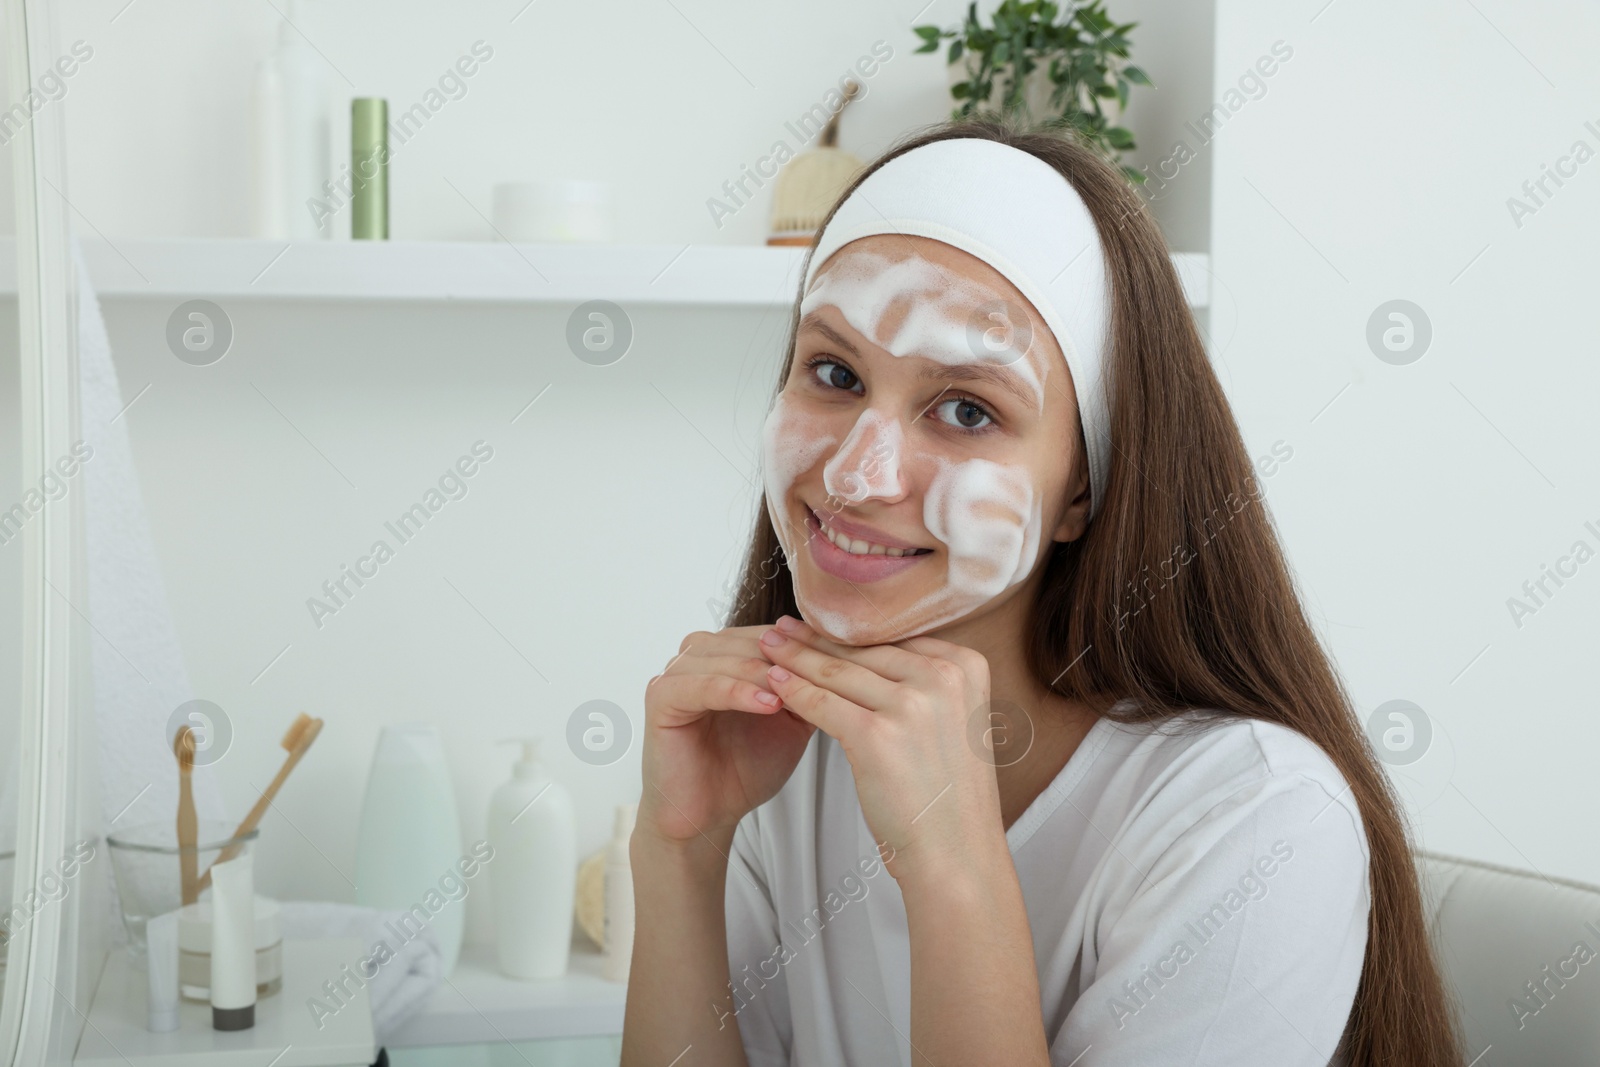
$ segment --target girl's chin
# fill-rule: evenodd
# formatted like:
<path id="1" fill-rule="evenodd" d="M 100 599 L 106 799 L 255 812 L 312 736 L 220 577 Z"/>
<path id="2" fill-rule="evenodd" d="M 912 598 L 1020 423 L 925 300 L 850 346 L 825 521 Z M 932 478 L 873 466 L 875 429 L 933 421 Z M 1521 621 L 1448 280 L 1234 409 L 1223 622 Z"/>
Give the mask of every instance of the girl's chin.
<path id="1" fill-rule="evenodd" d="M 805 622 L 824 637 L 840 645 L 861 646 L 896 643 L 918 636 L 938 636 L 940 632 L 989 608 L 996 600 L 958 606 L 943 598 L 932 608 L 926 603 L 913 614 L 908 609 L 927 598 L 926 591 L 910 591 L 892 598 L 873 596 L 869 591 L 846 588 L 842 593 L 830 588 L 820 595 L 803 580 L 797 580 L 794 589 L 797 603 Z"/>
<path id="2" fill-rule="evenodd" d="M 928 620 L 898 615 L 890 603 L 863 599 L 863 595 L 852 591 L 845 598 L 811 597 L 797 587 L 796 596 L 804 621 L 824 637 L 838 644 L 858 647 L 899 642 L 920 634 L 931 628 Z"/>
<path id="3" fill-rule="evenodd" d="M 834 632 L 833 628 L 824 624 L 819 620 L 815 620 L 808 612 L 806 620 L 820 635 L 836 644 L 849 647 L 866 647 L 885 644 L 891 644 L 914 635 L 907 633 L 896 632 L 888 626 L 864 624 L 864 620 L 851 620 L 862 624 L 843 633 Z"/>

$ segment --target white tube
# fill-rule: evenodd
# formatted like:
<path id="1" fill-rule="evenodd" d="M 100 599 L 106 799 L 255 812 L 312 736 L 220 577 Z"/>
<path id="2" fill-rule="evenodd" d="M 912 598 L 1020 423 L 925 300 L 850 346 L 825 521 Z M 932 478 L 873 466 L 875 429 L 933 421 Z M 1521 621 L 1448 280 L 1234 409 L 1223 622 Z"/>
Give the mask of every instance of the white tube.
<path id="1" fill-rule="evenodd" d="M 148 979 L 147 1014 L 147 1029 L 153 1032 L 171 1032 L 179 1027 L 178 1000 L 178 958 L 177 911 L 150 918 L 146 924 Z"/>
<path id="2" fill-rule="evenodd" d="M 244 854 L 230 861 L 212 865 L 212 914 L 210 997 L 214 1030 L 240 1030 L 253 1028 L 256 997 L 253 871 L 251 854 Z"/>
<path id="3" fill-rule="evenodd" d="M 626 983 L 629 976 L 635 933 L 635 911 L 629 842 L 636 824 L 637 804 L 623 804 L 615 808 L 614 835 L 607 849 L 604 873 L 604 952 L 602 964 L 602 975 L 609 981 Z"/>

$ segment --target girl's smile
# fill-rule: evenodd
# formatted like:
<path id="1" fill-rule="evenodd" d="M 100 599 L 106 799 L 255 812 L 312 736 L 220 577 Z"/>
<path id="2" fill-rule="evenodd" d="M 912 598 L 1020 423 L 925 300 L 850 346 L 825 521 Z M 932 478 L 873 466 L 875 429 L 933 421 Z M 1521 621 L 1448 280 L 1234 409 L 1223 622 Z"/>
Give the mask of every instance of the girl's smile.
<path id="1" fill-rule="evenodd" d="M 809 535 L 807 545 L 810 557 L 820 569 L 836 577 L 852 583 L 871 583 L 898 574 L 932 557 L 933 550 L 899 546 L 890 539 L 875 535 L 869 540 L 840 531 L 846 521 L 836 517 L 829 522 L 822 521 L 815 510 L 808 508 L 807 527 Z M 856 528 L 855 533 L 866 534 L 866 530 Z"/>

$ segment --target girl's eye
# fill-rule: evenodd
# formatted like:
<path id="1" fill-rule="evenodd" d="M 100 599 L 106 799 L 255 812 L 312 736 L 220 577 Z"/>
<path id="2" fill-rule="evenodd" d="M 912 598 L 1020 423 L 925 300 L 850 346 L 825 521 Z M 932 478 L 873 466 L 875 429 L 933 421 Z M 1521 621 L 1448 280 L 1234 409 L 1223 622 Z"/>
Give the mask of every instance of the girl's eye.
<path id="1" fill-rule="evenodd" d="M 817 377 L 824 385 L 853 392 L 860 383 L 858 377 L 847 366 L 827 359 L 819 359 L 811 362 L 810 366 Z"/>
<path id="2" fill-rule="evenodd" d="M 953 396 L 934 404 L 930 410 L 936 413 L 935 417 L 948 426 L 971 434 L 982 434 L 996 429 L 998 425 L 983 404 L 969 397 Z M 825 388 L 841 389 L 860 395 L 864 392 L 864 383 L 849 367 L 834 359 L 819 355 L 810 359 L 805 366 Z"/>
<path id="3" fill-rule="evenodd" d="M 982 430 L 992 422 L 992 418 L 982 406 L 969 399 L 956 397 L 943 401 L 935 409 L 942 414 L 949 411 L 949 418 L 944 419 L 948 424 L 966 430 Z"/>

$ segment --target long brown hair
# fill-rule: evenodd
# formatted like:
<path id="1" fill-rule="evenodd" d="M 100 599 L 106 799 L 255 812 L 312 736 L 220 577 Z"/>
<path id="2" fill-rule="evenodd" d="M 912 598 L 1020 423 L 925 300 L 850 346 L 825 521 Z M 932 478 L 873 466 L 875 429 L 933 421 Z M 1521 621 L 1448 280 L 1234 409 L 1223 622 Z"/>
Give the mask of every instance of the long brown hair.
<path id="1" fill-rule="evenodd" d="M 1360 808 L 1369 847 L 1371 908 L 1364 965 L 1343 1047 L 1352 1066 L 1460 1067 L 1462 1043 L 1444 983 L 1431 950 L 1409 838 L 1394 789 L 1380 767 L 1343 686 L 1303 612 L 1241 436 L 1212 367 L 1159 227 L 1127 181 L 1094 150 L 1055 132 L 1021 130 L 1010 121 L 975 119 L 929 126 L 903 137 L 854 179 L 841 201 L 874 169 L 903 152 L 946 138 L 984 137 L 1029 152 L 1057 169 L 1084 200 L 1096 224 L 1109 271 L 1112 351 L 1107 376 L 1113 450 L 1102 504 L 1081 539 L 1052 545 L 1031 614 L 1026 658 L 1037 679 L 1054 691 L 1121 722 L 1250 717 L 1291 727 L 1319 745 L 1340 770 Z M 776 533 L 761 506 L 728 625 L 772 624 L 780 614 L 800 615 Z M 792 361 L 799 314 L 796 302 L 779 391 Z"/>

